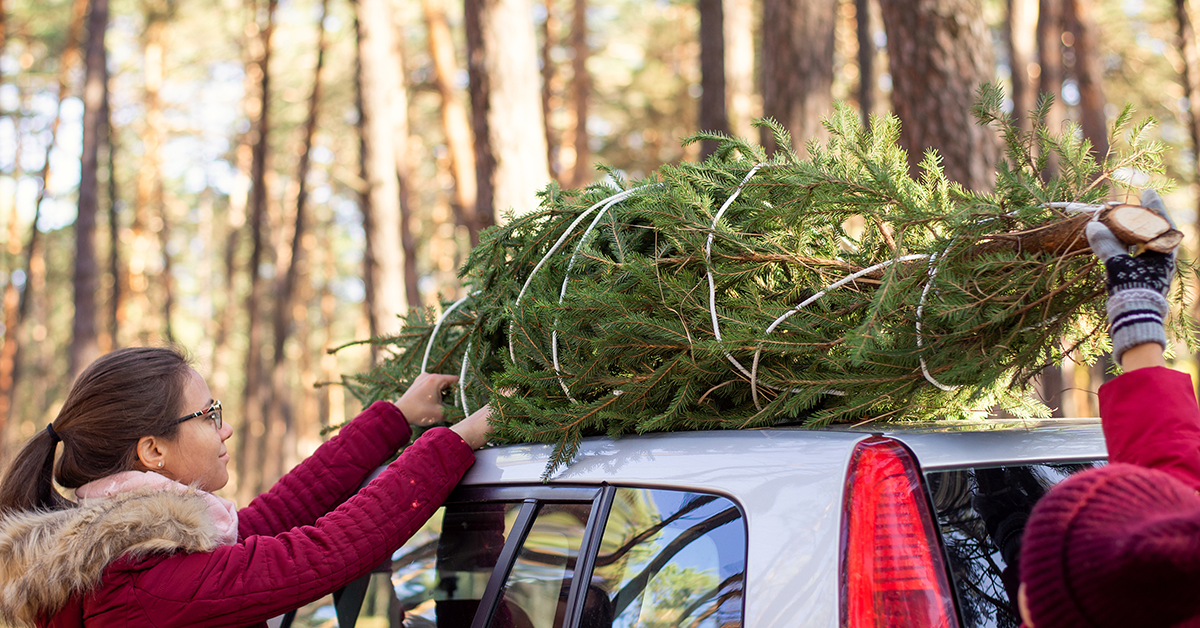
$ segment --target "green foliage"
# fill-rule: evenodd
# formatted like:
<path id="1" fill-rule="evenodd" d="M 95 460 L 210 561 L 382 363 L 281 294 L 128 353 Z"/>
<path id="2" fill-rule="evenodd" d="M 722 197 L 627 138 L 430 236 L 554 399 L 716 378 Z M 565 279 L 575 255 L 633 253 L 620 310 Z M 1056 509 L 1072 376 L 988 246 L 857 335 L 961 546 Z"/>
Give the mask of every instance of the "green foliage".
<path id="1" fill-rule="evenodd" d="M 1136 126 L 1124 151 L 1096 160 L 1071 126 L 1058 135 L 1045 127 L 1046 100 L 1031 134 L 1017 132 L 1000 108 L 1000 91 L 988 86 L 980 92 L 977 114 L 982 122 L 999 125 L 1008 152 L 991 193 L 971 192 L 945 178 L 937 153 L 927 153 L 916 176 L 910 176 L 895 117 L 878 118 L 864 131 L 855 110 L 839 105 L 827 121 L 829 141 L 810 145 L 807 160 L 785 151 L 772 156 L 742 140 L 705 134 L 691 139 L 721 139 L 721 147 L 706 163 L 669 165 L 632 187 L 611 180 L 579 190 L 546 189 L 540 211 L 491 230 L 461 271 L 474 294 L 447 316 L 436 333 L 430 316 L 414 313 L 402 334 L 386 341 L 396 356 L 353 382 L 366 400 L 394 396 L 419 373 L 428 349 L 427 371 L 464 372 L 466 412 L 492 402 L 498 441 L 555 443 L 551 471 L 569 461 L 586 435 L 872 421 L 953 418 L 998 405 L 1021 417 L 1047 413 L 1024 392 L 1027 380 L 1074 349 L 1092 359 L 1106 348 L 1101 270 L 1087 250 L 1031 252 L 1004 245 L 1022 232 L 1062 222 L 1069 216 L 1043 204 L 1056 201 L 1098 202 L 1109 196 L 1118 169 L 1157 169 L 1159 148 Z M 784 147 L 790 145 L 778 123 L 765 121 Z M 869 267 L 878 268 L 838 287 L 829 286 Z M 1052 155 L 1060 175 L 1048 178 L 1043 171 Z M 1127 111 L 1113 135 L 1121 134 L 1131 118 Z"/>

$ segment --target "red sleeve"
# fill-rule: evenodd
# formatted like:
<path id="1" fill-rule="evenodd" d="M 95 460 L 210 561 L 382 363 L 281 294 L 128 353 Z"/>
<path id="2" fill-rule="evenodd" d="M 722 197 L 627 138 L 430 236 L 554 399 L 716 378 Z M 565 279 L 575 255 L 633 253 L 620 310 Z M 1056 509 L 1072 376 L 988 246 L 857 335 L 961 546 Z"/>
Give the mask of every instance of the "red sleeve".
<path id="1" fill-rule="evenodd" d="M 1191 487 L 1200 490 L 1200 412 L 1189 375 L 1162 366 L 1130 371 L 1103 385 L 1099 390 L 1100 413 L 1110 461 L 1134 464 L 1167 472 Z"/>
<path id="2" fill-rule="evenodd" d="M 161 628 L 177 626 L 242 626 L 259 622 L 310 602 L 350 582 L 378 566 L 425 523 L 447 496 L 474 460 L 472 449 L 456 434 L 446 428 L 435 428 L 422 436 L 370 484 L 312 526 L 303 526 L 275 536 L 252 536 L 233 546 L 222 546 L 209 553 L 176 554 L 139 573 L 133 586 L 134 603 Z"/>
<path id="3" fill-rule="evenodd" d="M 282 478 L 267 492 L 260 495 L 238 513 L 239 539 L 258 535 L 274 535 L 301 525 L 309 525 L 353 494 L 367 477 L 411 438 L 411 429 L 401 412 L 392 403 L 380 401 L 372 404 L 341 430 L 337 436 L 321 445 L 314 453 Z"/>

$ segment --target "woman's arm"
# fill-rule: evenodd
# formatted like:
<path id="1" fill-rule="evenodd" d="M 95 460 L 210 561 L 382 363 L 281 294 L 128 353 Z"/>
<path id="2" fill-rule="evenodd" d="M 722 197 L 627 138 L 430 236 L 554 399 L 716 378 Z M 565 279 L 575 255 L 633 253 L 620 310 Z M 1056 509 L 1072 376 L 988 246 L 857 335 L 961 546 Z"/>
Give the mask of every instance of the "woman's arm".
<path id="1" fill-rule="evenodd" d="M 397 403 L 376 402 L 361 413 L 334 438 L 320 446 L 317 451 L 282 478 L 267 492 L 260 495 L 239 512 L 239 537 L 277 534 L 299 525 L 309 525 L 353 494 L 367 477 L 412 438 L 410 425 L 428 425 L 442 420 L 441 391 L 458 380 L 454 375 L 420 374 Z"/>
<path id="2" fill-rule="evenodd" d="M 1127 247 L 1102 223 L 1093 220 L 1086 228 L 1089 245 L 1105 266 L 1108 300 L 1106 304 L 1114 355 L 1125 373 L 1099 389 L 1100 412 L 1110 461 L 1130 463 L 1169 472 L 1191 487 L 1200 488 L 1200 414 L 1189 375 L 1165 368 L 1163 352 L 1167 342 L 1163 323 L 1170 308 L 1166 299 L 1175 273 L 1175 255 L 1148 251 L 1132 257 Z M 1154 209 L 1170 222 L 1161 198 L 1151 189 L 1142 195 L 1142 204 Z"/>
<path id="3" fill-rule="evenodd" d="M 239 538 L 277 534 L 299 525 L 309 525 L 353 494 L 367 477 L 411 438 L 412 431 L 402 413 L 391 402 L 375 402 L 343 428 L 338 435 L 321 445 L 315 452 L 282 478 L 267 492 L 260 494 L 247 506 L 238 511 Z"/>
<path id="4" fill-rule="evenodd" d="M 1102 386 L 1099 391 L 1100 413 L 1110 461 L 1128 463 L 1166 471 L 1193 488 L 1200 490 L 1200 413 L 1190 375 L 1159 365 L 1149 365 L 1131 370 Z M 1151 345 L 1156 348 L 1161 360 L 1161 346 Z"/>
<path id="5" fill-rule="evenodd" d="M 254 624 L 312 601 L 347 584 L 382 563 L 433 514 L 473 462 L 473 452 L 460 436 L 444 428 L 434 428 L 422 436 L 379 476 L 350 499 L 311 526 L 303 526 L 275 536 L 253 536 L 234 546 L 224 546 L 208 553 L 180 554 L 167 558 L 136 576 L 133 595 L 139 608 L 155 619 L 158 626 L 236 626 Z"/>

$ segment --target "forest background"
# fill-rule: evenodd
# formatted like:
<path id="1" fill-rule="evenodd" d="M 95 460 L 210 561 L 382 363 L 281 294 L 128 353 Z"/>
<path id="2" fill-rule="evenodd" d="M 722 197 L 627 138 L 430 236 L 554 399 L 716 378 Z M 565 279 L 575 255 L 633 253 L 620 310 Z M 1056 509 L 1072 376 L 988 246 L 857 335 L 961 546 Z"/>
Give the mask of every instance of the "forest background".
<path id="1" fill-rule="evenodd" d="M 665 163 L 699 159 L 713 146 L 679 143 L 701 129 L 761 139 L 751 120 L 771 115 L 792 132 L 796 150 L 822 137 L 821 119 L 839 99 L 867 114 L 896 113 L 903 125 L 902 144 L 916 160 L 929 146 L 940 150 L 951 178 L 974 190 L 989 188 L 1000 146 L 994 132 L 974 125 L 969 110 L 980 82 L 1002 83 L 1016 119 L 1027 129 L 1038 92 L 1056 97 L 1047 122 L 1055 130 L 1071 120 L 1102 156 L 1108 148 L 1107 125 L 1126 103 L 1159 122 L 1153 132 L 1166 147 L 1165 174 L 1178 183 L 1166 201 L 1186 237 L 1183 255 L 1196 256 L 1199 189 L 1196 154 L 1200 128 L 1189 104 L 1200 101 L 1196 38 L 1183 0 L 420 0 L 0 0 L 0 430 L 5 458 L 54 417 L 74 374 L 103 352 L 127 345 L 175 342 L 189 350 L 235 427 L 232 494 L 243 503 L 322 442 L 321 428 L 341 423 L 362 405 L 334 382 L 381 359 L 377 349 L 361 340 L 398 331 L 403 313 L 462 295 L 456 271 L 485 227 L 536 207 L 536 192 L 552 181 L 570 188 L 599 180 L 601 162 L 636 180 Z M 1036 390 L 1058 416 L 1092 416 L 1106 367 L 1068 364 L 1045 371 Z M 1195 360 L 1180 346 L 1173 365 L 1196 374 Z M 1117 173 L 1138 186 L 1147 173 Z"/>

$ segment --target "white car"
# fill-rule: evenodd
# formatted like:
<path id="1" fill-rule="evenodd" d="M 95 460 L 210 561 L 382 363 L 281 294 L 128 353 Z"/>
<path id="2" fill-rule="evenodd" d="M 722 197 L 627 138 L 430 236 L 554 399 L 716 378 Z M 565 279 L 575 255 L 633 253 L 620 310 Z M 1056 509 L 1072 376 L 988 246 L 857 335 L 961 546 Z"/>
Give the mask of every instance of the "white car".
<path id="1" fill-rule="evenodd" d="M 406 625 L 445 628 L 509 628 L 678 627 L 682 628 L 885 627 L 1017 627 L 1015 562 L 1023 523 L 1038 496 L 1072 472 L 1104 462 L 1107 454 L 1097 420 L 987 421 L 817 430 L 789 429 L 676 433 L 584 441 L 574 462 L 543 483 L 550 446 L 506 446 L 479 451 L 476 463 L 431 524 L 395 554 L 391 563 L 325 601 L 302 609 L 295 625 L 398 626 L 402 607 Z"/>

